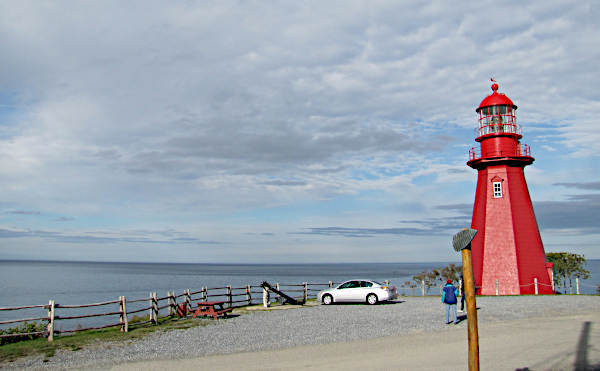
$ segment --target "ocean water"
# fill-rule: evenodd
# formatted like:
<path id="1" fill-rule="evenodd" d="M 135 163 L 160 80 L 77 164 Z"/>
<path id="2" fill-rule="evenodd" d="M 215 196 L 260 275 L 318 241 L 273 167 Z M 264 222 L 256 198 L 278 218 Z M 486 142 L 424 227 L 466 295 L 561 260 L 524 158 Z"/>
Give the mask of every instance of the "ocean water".
<path id="1" fill-rule="evenodd" d="M 165 297 L 170 290 L 180 294 L 185 290 L 198 291 L 203 287 L 215 288 L 229 285 L 233 287 L 258 286 L 264 281 L 274 284 L 279 282 L 282 286 L 288 284 L 341 282 L 353 278 L 367 278 L 377 280 L 388 280 L 397 286 L 422 270 L 443 267 L 449 263 L 367 263 L 345 264 L 203 264 L 79 262 L 17 261 L 0 261 L 0 307 L 9 307 L 47 304 L 50 299 L 62 305 L 77 305 L 117 300 L 119 296 L 125 296 L 129 300 L 148 298 L 150 292 L 156 292 L 158 297 Z M 77 326 L 97 326 L 118 321 L 118 315 L 114 318 L 100 317 L 58 321 L 59 328 L 71 329 Z M 0 321 L 21 318 L 35 318 L 45 316 L 47 312 L 42 308 L 15 311 L 0 311 Z M 118 304 L 107 306 L 65 310 L 59 309 L 59 315 L 76 315 L 118 311 Z M 148 301 L 128 304 L 128 312 L 148 306 Z M 261 294 L 255 294 L 256 299 L 261 300 Z M 1 328 L 15 325 L 0 325 Z M 214 292 L 223 293 L 224 289 Z M 300 292 L 292 296 L 301 296 Z M 260 287 L 253 289 L 260 292 Z"/>
<path id="2" fill-rule="evenodd" d="M 288 284 L 341 282 L 352 278 L 366 278 L 381 281 L 388 280 L 397 287 L 400 294 L 419 294 L 420 290 L 401 289 L 401 284 L 420 271 L 447 266 L 448 262 L 398 263 L 351 263 L 329 264 L 197 264 L 149 263 L 69 262 L 28 261 L 0 261 L 0 307 L 8 307 L 45 304 L 51 299 L 62 305 L 77 305 L 117 300 L 119 296 L 126 296 L 127 300 L 148 298 L 150 292 L 156 292 L 159 297 L 165 296 L 169 290 L 181 294 L 186 289 L 197 291 L 204 287 L 243 287 L 247 285 L 258 286 L 263 281 L 284 285 Z M 592 272 L 592 278 L 581 282 L 581 293 L 595 293 L 600 279 L 600 260 L 588 260 L 586 268 Z M 47 312 L 40 308 L 21 311 L 0 311 L 0 321 L 9 319 L 43 317 Z M 79 325 L 100 325 L 112 321 L 104 317 L 93 317 L 88 319 L 66 320 L 57 322 L 66 330 Z M 110 306 L 86 308 L 84 313 L 98 313 L 119 310 L 115 304 Z M 128 311 L 148 306 L 148 302 L 128 304 Z M 82 314 L 84 310 L 69 310 L 68 315 Z"/>

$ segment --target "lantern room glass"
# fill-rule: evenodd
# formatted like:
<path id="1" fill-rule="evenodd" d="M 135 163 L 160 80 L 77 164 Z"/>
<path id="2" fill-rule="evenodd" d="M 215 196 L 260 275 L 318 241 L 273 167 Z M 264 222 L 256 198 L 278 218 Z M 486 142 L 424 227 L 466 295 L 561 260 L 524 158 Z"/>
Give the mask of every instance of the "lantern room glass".
<path id="1" fill-rule="evenodd" d="M 496 133 L 517 133 L 516 120 L 515 113 L 512 107 L 507 105 L 495 105 L 493 106 L 483 107 L 479 109 L 479 136 Z"/>

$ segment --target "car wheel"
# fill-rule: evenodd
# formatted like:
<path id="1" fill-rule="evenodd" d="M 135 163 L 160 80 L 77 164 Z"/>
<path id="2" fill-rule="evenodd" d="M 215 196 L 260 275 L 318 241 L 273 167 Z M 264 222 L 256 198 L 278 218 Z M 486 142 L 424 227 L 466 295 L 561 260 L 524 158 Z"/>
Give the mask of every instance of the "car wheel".
<path id="1" fill-rule="evenodd" d="M 324 295 L 322 299 L 322 303 L 325 305 L 329 305 L 333 303 L 333 299 L 331 295 L 327 294 L 328 295 Z"/>
<path id="2" fill-rule="evenodd" d="M 378 299 L 376 295 L 374 294 L 369 294 L 368 296 L 367 294 L 366 302 L 371 305 L 374 305 L 378 303 Z"/>

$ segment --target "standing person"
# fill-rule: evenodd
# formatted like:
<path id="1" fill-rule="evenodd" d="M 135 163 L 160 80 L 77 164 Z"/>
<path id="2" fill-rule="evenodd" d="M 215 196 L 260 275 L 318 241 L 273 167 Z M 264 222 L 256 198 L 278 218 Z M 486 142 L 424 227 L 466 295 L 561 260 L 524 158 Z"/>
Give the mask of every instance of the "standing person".
<path id="1" fill-rule="evenodd" d="M 452 280 L 448 280 L 442 291 L 442 303 L 446 303 L 446 324 L 451 324 L 450 317 L 450 310 L 453 309 L 454 319 L 454 324 L 458 323 L 456 307 L 457 302 L 458 290 L 452 283 Z"/>
<path id="2" fill-rule="evenodd" d="M 464 312 L 465 294 L 464 278 L 462 274 L 461 275 L 461 304 L 460 311 L 463 312 Z"/>

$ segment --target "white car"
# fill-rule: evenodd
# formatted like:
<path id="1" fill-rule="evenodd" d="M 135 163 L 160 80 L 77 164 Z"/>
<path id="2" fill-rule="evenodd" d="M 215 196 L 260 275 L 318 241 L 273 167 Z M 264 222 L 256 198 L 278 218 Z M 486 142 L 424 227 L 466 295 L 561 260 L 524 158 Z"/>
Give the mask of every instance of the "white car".
<path id="1" fill-rule="evenodd" d="M 318 295 L 318 299 L 322 304 L 327 305 L 339 302 L 365 302 L 372 305 L 377 304 L 378 302 L 396 299 L 398 295 L 395 287 L 382 284 L 375 281 L 367 280 L 352 280 L 341 283 L 338 287 L 321 291 Z"/>

